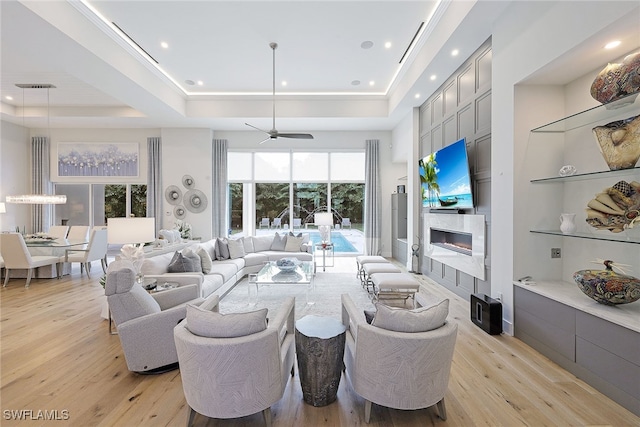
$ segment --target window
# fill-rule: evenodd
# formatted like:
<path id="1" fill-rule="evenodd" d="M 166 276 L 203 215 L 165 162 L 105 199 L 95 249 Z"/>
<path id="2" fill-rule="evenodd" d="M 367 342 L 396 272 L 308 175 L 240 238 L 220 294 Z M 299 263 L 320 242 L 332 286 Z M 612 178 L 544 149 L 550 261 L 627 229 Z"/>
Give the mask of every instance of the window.
<path id="1" fill-rule="evenodd" d="M 313 223 L 313 214 L 319 211 L 327 211 L 327 206 L 331 206 L 337 225 L 343 217 L 349 218 L 353 229 L 362 230 L 364 193 L 365 163 L 365 151 L 352 152 L 291 151 L 273 152 L 237 152 L 229 151 L 228 156 L 229 207 L 231 234 L 243 233 L 250 234 L 255 230 L 288 228 L 294 219 L 299 219 L 303 228 L 305 224 Z"/>
<path id="2" fill-rule="evenodd" d="M 70 225 L 89 225 L 93 226 L 106 225 L 107 218 L 131 216 L 146 217 L 146 199 L 147 185 L 139 184 L 55 184 L 55 193 L 67 195 L 67 203 L 62 205 L 55 205 L 55 223 Z"/>

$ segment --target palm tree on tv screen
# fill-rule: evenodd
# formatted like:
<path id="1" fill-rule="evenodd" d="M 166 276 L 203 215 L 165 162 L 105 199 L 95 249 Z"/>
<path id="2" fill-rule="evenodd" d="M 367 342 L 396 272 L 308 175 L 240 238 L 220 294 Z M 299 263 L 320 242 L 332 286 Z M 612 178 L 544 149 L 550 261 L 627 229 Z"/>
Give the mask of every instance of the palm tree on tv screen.
<path id="1" fill-rule="evenodd" d="M 428 193 L 426 198 L 429 202 L 429 206 L 434 206 L 434 202 L 438 197 L 440 193 L 440 188 L 437 181 L 437 164 L 435 156 L 435 153 L 432 153 L 420 161 L 422 172 L 420 175 L 421 186 L 424 190 L 423 183 L 427 186 Z M 425 198 L 423 194 L 423 201 Z"/>

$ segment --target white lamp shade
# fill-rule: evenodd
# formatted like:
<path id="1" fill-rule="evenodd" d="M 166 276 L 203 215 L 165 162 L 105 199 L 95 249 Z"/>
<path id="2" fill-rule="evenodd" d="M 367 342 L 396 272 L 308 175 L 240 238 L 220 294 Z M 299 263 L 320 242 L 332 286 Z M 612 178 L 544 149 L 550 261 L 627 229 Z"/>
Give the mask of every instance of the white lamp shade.
<path id="1" fill-rule="evenodd" d="M 328 212 L 324 212 L 322 213 L 316 213 L 314 216 L 314 224 L 317 226 L 332 226 L 333 224 L 333 214 Z"/>
<path id="2" fill-rule="evenodd" d="M 115 244 L 130 244 L 145 243 L 154 241 L 156 237 L 155 232 L 155 218 L 107 218 L 108 243 Z"/>

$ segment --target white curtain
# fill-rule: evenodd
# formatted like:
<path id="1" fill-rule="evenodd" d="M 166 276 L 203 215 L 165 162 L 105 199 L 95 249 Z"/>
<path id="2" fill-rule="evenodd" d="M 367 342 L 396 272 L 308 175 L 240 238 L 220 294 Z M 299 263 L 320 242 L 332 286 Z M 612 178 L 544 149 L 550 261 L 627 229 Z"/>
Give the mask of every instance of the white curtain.
<path id="1" fill-rule="evenodd" d="M 365 184 L 364 217 L 365 251 L 366 255 L 380 255 L 381 250 L 380 246 L 381 226 L 381 196 L 379 173 L 379 140 L 366 140 L 365 165 Z"/>
<path id="2" fill-rule="evenodd" d="M 156 219 L 155 223 L 156 235 L 158 235 L 159 231 L 162 227 L 162 206 L 163 200 L 161 179 L 162 175 L 161 164 L 162 158 L 161 141 L 161 137 L 147 137 L 148 163 L 147 190 L 147 217 L 152 217 Z"/>
<path id="3" fill-rule="evenodd" d="M 49 141 L 47 137 L 32 137 L 32 148 L 31 152 L 32 164 L 32 194 L 53 194 L 53 185 L 50 179 L 50 158 Z M 51 204 L 34 204 L 32 207 L 32 232 L 48 231 L 51 223 L 53 208 Z"/>
<path id="4" fill-rule="evenodd" d="M 213 172 L 212 185 L 212 227 L 213 237 L 224 237 L 228 235 L 229 228 L 227 202 L 227 188 L 228 184 L 227 177 L 227 163 L 228 141 L 225 139 L 213 139 L 213 151 L 212 168 Z"/>

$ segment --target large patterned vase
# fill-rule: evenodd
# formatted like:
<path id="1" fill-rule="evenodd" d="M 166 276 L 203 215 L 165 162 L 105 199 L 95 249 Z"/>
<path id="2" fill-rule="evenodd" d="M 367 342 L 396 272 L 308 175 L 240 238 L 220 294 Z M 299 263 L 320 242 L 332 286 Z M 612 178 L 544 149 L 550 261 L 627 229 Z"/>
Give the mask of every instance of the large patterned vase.
<path id="1" fill-rule="evenodd" d="M 616 273 L 612 269 L 613 261 L 607 260 L 604 263 L 606 270 L 581 270 L 574 273 L 573 277 L 582 292 L 599 303 L 607 305 L 611 305 L 631 303 L 640 299 L 640 280 L 634 277 Z"/>

